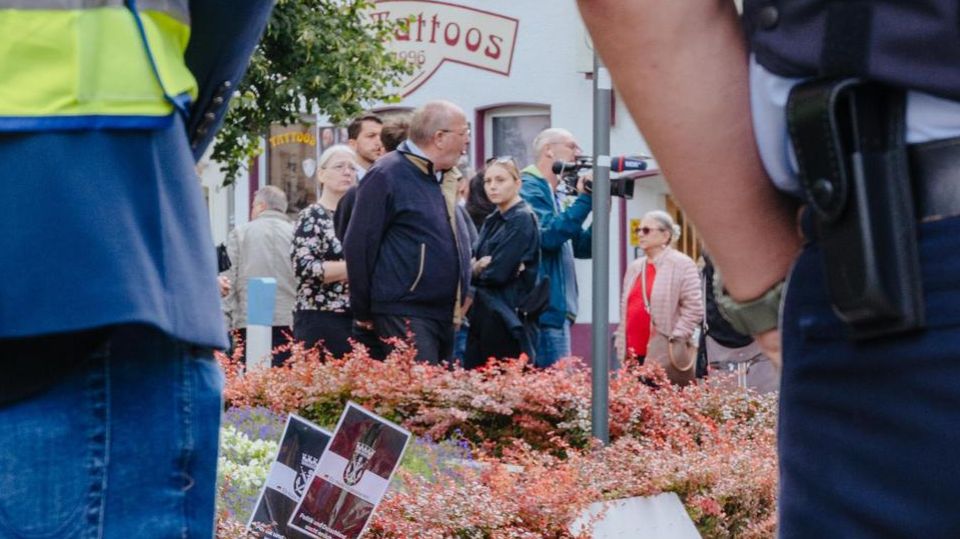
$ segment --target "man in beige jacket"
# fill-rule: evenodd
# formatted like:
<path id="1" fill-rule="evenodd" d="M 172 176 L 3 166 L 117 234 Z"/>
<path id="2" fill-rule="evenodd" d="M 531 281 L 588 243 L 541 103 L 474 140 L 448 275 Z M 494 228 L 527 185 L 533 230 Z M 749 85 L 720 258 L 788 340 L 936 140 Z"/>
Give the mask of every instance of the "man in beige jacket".
<path id="1" fill-rule="evenodd" d="M 292 334 L 292 313 L 296 295 L 296 285 L 293 268 L 289 256 L 295 227 L 286 214 L 288 202 L 283 191 L 273 186 L 266 186 L 256 192 L 251 211 L 251 221 L 234 229 L 227 239 L 227 251 L 232 264 L 224 274 L 232 282 L 233 288 L 224 301 L 231 328 L 244 341 L 246 336 L 247 283 L 250 278 L 266 277 L 276 279 L 277 285 L 273 325 L 272 344 L 274 348 L 288 342 L 287 335 Z M 275 365 L 283 362 L 290 354 L 274 354 L 273 361 Z"/>

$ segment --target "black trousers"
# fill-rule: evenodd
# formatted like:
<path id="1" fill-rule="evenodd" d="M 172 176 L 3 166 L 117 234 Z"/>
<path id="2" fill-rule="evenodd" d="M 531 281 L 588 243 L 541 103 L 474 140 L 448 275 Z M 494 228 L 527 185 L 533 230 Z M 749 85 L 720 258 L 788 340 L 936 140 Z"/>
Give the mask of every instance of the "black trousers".
<path id="1" fill-rule="evenodd" d="M 414 345 L 417 349 L 416 360 L 435 365 L 443 361 L 450 361 L 452 356 L 454 341 L 454 329 L 452 321 L 446 322 L 423 318 L 388 315 L 373 315 L 374 332 L 381 339 L 396 337 L 407 339 L 409 330 Z M 383 345 L 383 351 L 388 354 L 390 350 L 389 345 Z"/>
<path id="2" fill-rule="evenodd" d="M 351 313 L 307 310 L 294 311 L 294 338 L 304 343 L 305 347 L 310 348 L 319 344 L 336 357 L 340 357 L 352 350 L 349 341 L 351 335 L 352 317 Z"/>
<path id="3" fill-rule="evenodd" d="M 502 359 L 519 357 L 522 351 L 520 343 L 512 334 L 500 318 L 488 309 L 474 310 L 471 314 L 471 325 L 467 340 L 465 356 L 463 360 L 464 369 L 472 369 L 484 366 L 490 358 Z"/>

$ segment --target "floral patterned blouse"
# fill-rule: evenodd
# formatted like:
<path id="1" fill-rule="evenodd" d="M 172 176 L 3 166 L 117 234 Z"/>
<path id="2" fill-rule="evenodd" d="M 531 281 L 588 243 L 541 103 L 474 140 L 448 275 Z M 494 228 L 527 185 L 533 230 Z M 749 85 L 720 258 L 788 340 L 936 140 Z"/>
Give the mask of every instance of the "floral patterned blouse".
<path id="1" fill-rule="evenodd" d="M 349 312 L 349 295 L 347 282 L 343 281 L 325 284 L 323 280 L 324 276 L 322 262 L 343 260 L 343 251 L 341 243 L 335 234 L 333 213 L 315 202 L 301 211 L 298 217 L 291 254 L 298 283 L 295 310 L 315 310 L 339 312 Z"/>

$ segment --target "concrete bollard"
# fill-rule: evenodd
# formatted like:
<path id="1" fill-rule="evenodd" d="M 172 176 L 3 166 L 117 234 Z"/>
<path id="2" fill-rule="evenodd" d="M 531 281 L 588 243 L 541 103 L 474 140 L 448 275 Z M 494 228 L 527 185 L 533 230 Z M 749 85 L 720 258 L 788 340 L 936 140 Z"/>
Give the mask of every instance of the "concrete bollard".
<path id="1" fill-rule="evenodd" d="M 248 300 L 247 321 L 246 364 L 247 371 L 259 368 L 269 368 L 271 364 L 273 318 L 275 307 L 277 283 L 275 278 L 249 278 L 247 288 Z"/>

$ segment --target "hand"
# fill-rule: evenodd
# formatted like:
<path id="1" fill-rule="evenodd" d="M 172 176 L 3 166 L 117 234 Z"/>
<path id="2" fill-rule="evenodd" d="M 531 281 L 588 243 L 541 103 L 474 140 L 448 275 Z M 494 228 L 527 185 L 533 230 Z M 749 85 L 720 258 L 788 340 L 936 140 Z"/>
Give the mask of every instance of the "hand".
<path id="1" fill-rule="evenodd" d="M 354 320 L 354 324 L 359 328 L 366 331 L 373 331 L 374 327 L 373 322 L 369 320 Z"/>
<path id="2" fill-rule="evenodd" d="M 224 275 L 220 275 L 218 278 L 218 284 L 221 297 L 224 297 L 228 295 L 232 289 L 232 285 L 230 279 Z"/>
<path id="3" fill-rule="evenodd" d="M 776 328 L 755 336 L 755 340 L 763 352 L 779 370 L 782 366 L 782 354 L 780 331 Z"/>
<path id="4" fill-rule="evenodd" d="M 472 260 L 472 272 L 475 274 L 482 272 L 485 268 L 489 266 L 492 260 L 491 256 L 487 255 L 477 260 Z"/>
<path id="5" fill-rule="evenodd" d="M 590 194 L 593 190 L 587 186 L 589 181 L 592 185 L 592 173 L 588 173 L 579 176 L 578 179 L 576 188 L 578 193 L 583 194 Z"/>

